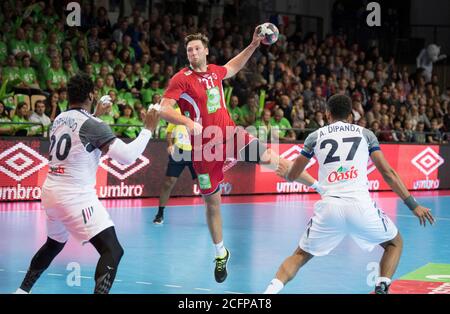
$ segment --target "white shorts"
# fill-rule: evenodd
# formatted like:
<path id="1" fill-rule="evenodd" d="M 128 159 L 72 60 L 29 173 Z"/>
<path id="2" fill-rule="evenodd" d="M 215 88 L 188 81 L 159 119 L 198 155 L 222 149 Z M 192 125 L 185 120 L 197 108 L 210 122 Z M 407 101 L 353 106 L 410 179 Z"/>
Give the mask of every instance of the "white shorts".
<path id="1" fill-rule="evenodd" d="M 47 218 L 47 229 L 48 237 L 61 243 L 67 242 L 69 233 L 83 243 L 88 241 L 104 230 L 114 225 L 108 213 L 95 194 L 83 195 L 76 197 L 61 199 L 61 194 L 54 191 L 43 189 L 42 200 L 42 207 L 46 210 Z"/>
<path id="2" fill-rule="evenodd" d="M 391 240 L 396 237 L 398 230 L 390 218 L 386 216 L 382 210 L 377 208 L 372 200 L 362 201 L 358 200 L 328 197 L 315 203 L 314 214 L 307 226 L 306 230 L 302 236 L 299 243 L 300 248 L 309 253 L 315 256 L 323 256 L 329 254 L 344 238 L 347 235 L 351 236 L 362 250 L 371 251 L 377 245 Z"/>

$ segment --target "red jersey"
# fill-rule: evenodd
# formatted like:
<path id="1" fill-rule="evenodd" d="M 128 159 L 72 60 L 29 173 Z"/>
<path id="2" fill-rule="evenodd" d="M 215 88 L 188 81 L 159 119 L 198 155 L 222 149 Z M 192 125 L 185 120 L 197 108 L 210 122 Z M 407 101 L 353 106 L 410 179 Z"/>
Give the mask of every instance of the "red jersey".
<path id="1" fill-rule="evenodd" d="M 210 126 L 216 126 L 221 129 L 223 138 L 227 135 L 226 131 L 226 127 L 235 125 L 229 114 L 226 106 L 222 84 L 222 80 L 226 76 L 227 72 L 225 67 L 212 64 L 208 64 L 206 72 L 195 72 L 189 68 L 185 68 L 181 70 L 172 77 L 166 90 L 163 97 L 176 100 L 181 110 L 182 114 L 203 125 L 203 131 Z M 209 138 L 203 138 L 202 143 L 208 142 Z"/>

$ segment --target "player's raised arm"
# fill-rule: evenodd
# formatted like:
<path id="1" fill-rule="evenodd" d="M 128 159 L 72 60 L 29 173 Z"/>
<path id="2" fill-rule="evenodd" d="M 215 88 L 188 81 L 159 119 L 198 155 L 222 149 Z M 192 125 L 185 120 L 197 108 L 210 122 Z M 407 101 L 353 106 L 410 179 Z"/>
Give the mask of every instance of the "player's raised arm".
<path id="1" fill-rule="evenodd" d="M 407 189 L 402 180 L 397 173 L 389 164 L 380 150 L 372 152 L 371 157 L 379 172 L 382 174 L 383 178 L 386 182 L 392 189 L 404 202 L 408 207 L 419 219 L 421 225 L 425 226 L 427 219 L 431 225 L 435 221 L 432 215 L 430 209 L 424 207 L 418 204 L 417 202 Z"/>
<path id="2" fill-rule="evenodd" d="M 236 56 L 232 59 L 226 64 L 223 66 L 227 69 L 227 73 L 224 79 L 229 78 L 233 76 L 243 68 L 254 52 L 259 46 L 263 37 L 259 36 L 257 31 L 259 27 L 256 27 L 253 36 L 252 42 L 242 51 Z"/>

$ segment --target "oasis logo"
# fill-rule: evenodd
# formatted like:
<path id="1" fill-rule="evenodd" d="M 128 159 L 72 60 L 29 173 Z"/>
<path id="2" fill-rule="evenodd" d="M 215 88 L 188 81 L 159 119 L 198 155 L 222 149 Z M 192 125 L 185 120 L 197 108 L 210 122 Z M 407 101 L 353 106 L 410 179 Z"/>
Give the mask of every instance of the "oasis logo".
<path id="1" fill-rule="evenodd" d="M 349 169 L 345 168 L 341 166 L 339 169 L 330 173 L 327 179 L 329 183 L 333 183 L 343 181 L 354 179 L 358 178 L 358 170 L 353 167 L 353 166 Z"/>

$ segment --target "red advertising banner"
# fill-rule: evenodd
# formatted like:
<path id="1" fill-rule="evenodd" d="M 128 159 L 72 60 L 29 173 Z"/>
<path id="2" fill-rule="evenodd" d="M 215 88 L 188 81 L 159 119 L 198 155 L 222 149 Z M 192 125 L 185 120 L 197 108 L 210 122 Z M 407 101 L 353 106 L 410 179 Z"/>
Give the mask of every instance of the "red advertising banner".
<path id="1" fill-rule="evenodd" d="M 0 201 L 33 200 L 39 200 L 41 196 L 41 187 L 46 177 L 48 166 L 47 154 L 49 145 L 48 140 L 33 138 L 5 138 L 0 138 Z M 125 166 L 105 156 L 101 158 L 97 174 L 97 191 L 99 198 L 158 197 L 165 175 L 168 159 L 165 142 L 155 141 L 150 143 L 144 153 L 131 165 Z M 448 174 L 449 164 L 445 162 L 450 156 L 449 146 L 400 144 L 382 144 L 381 148 L 390 164 L 399 173 L 409 190 L 425 190 L 450 189 L 450 178 Z M 311 192 L 308 187 L 298 183 L 290 183 L 280 178 L 272 172 L 258 165 L 244 163 L 233 161 L 227 161 L 225 165 L 225 178 L 221 186 L 222 193 L 230 195 L 243 194 L 287 193 L 302 193 Z M 199 189 L 186 169 L 183 173 L 173 191 L 172 195 L 177 196 L 199 195 Z M 372 191 L 390 190 L 389 186 L 385 183 L 373 163 L 369 159 L 368 168 L 369 186 Z M 271 147 L 283 157 L 293 161 L 300 153 L 303 144 L 281 144 Z M 313 157 L 307 169 L 313 176 L 317 178 L 318 168 L 317 161 Z"/>

